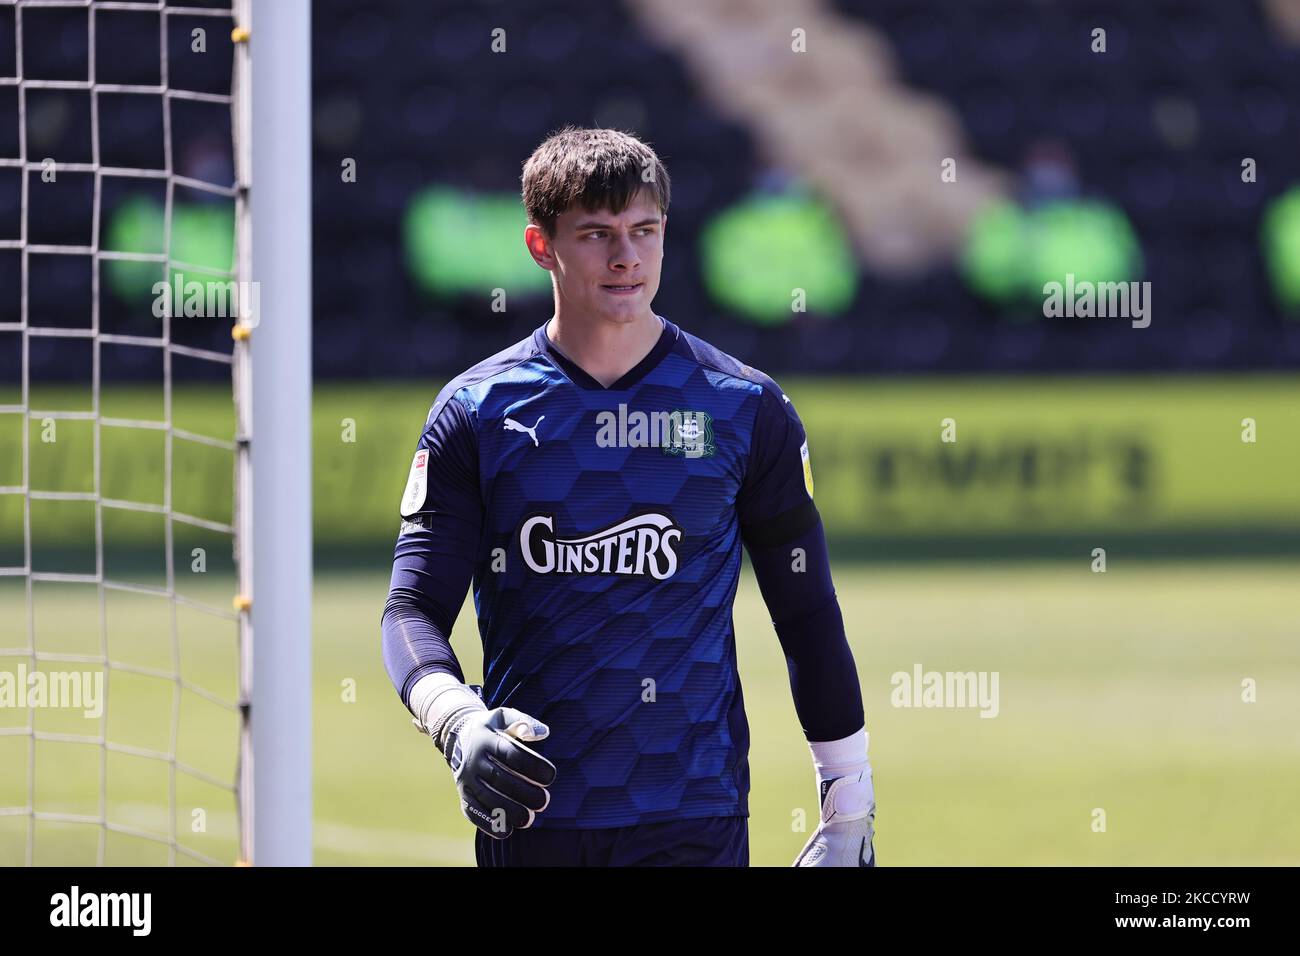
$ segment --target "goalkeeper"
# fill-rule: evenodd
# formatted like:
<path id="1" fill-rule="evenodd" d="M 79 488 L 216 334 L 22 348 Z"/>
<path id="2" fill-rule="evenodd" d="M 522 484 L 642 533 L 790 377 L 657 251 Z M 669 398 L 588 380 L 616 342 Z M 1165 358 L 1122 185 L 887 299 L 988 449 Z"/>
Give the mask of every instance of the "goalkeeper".
<path id="1" fill-rule="evenodd" d="M 874 795 L 860 687 L 831 578 L 823 525 L 816 507 L 807 437 L 793 405 L 772 379 L 658 316 L 650 306 L 659 285 L 670 192 L 669 174 L 649 146 L 619 131 L 566 128 L 543 142 L 524 165 L 525 243 L 535 262 L 552 275 L 555 315 L 527 337 L 449 381 L 434 401 L 417 444 L 403 496 L 390 592 L 382 620 L 384 661 L 401 699 L 450 764 L 481 866 L 578 865 L 748 865 L 749 734 L 737 665 L 732 610 L 744 544 L 786 658 L 795 708 L 811 750 L 821 811 L 818 826 L 795 861 L 797 865 L 873 866 Z M 448 640 L 471 579 L 483 651 L 483 684 L 470 686 Z"/>

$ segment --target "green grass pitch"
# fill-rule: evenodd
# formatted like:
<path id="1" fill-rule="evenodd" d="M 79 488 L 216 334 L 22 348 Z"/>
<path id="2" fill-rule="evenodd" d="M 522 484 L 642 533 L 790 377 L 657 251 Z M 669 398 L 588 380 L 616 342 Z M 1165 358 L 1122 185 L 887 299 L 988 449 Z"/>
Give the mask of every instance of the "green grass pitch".
<path id="1" fill-rule="evenodd" d="M 1106 574 L 1093 574 L 1083 559 L 1077 564 L 885 567 L 836 563 L 836 583 L 865 695 L 878 803 L 876 848 L 881 865 L 1295 865 L 1300 863 L 1300 825 L 1291 802 L 1300 785 L 1300 652 L 1293 624 L 1295 563 L 1113 564 Z M 413 729 L 382 668 L 378 626 L 388 574 L 382 566 L 363 573 L 323 572 L 317 577 L 314 613 L 314 834 L 318 864 L 470 865 L 473 828 L 460 815 L 446 765 L 430 744 Z M 788 865 L 809 834 L 797 828 L 800 810 L 813 822 L 815 795 L 809 755 L 792 706 L 783 658 L 748 568 L 735 603 L 738 649 L 751 729 L 750 833 L 753 865 Z M 234 779 L 234 714 L 160 676 L 114 671 L 105 716 L 110 740 L 136 747 L 168 751 L 175 723 L 177 758 L 219 782 Z M 177 653 L 184 678 L 227 700 L 234 696 L 234 629 L 205 615 L 181 614 L 173 648 L 165 601 L 143 596 L 111 596 L 104 613 L 112 658 L 170 674 Z M 35 799 L 41 811 L 96 814 L 99 806 L 101 753 L 98 747 L 44 740 L 36 745 Z M 919 664 L 926 670 L 999 672 L 1000 714 L 985 720 L 974 710 L 891 707 L 891 675 Z M 165 763 L 114 751 L 104 764 L 109 819 L 130 827 L 166 834 L 169 778 Z M 96 653 L 102 641 L 94 587 L 38 585 L 34 618 L 38 647 L 68 653 Z M 175 801 L 181 843 L 223 860 L 234 859 L 233 799 L 218 786 L 179 775 Z M 34 845 L 37 864 L 94 863 L 99 827 L 41 822 Z M 26 803 L 30 738 L 0 735 L 0 807 Z M 0 648 L 24 644 L 27 623 L 21 581 L 0 585 Z M 166 863 L 165 846 L 111 832 L 106 837 L 107 863 Z M 477 635 L 468 601 L 453 639 L 471 680 L 481 675 Z M 23 862 L 27 818 L 0 816 L 0 865 Z M 46 710 L 35 715 L 42 731 L 82 733 L 97 723 L 76 714 Z M 194 595 L 228 607 L 228 590 L 215 579 Z M 25 725 L 28 711 L 0 708 L 0 728 Z M 1255 681 L 1257 701 L 1242 701 L 1244 680 Z M 0 657 L 0 669 L 14 670 L 20 659 Z"/>

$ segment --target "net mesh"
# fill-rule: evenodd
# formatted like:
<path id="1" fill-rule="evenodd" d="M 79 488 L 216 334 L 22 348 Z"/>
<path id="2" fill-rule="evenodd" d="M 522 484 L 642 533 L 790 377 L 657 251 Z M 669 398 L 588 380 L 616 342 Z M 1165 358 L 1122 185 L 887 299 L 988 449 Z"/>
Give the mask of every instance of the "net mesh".
<path id="1" fill-rule="evenodd" d="M 0 0 L 0 47 L 12 35 L 11 75 L 0 76 L 0 104 L 16 105 L 16 155 L 0 155 L 0 174 L 18 179 L 18 235 L 0 234 L 0 254 L 18 260 L 17 315 L 0 313 L 0 337 L 11 337 L 20 351 L 18 383 L 9 375 L 0 421 L 19 422 L 0 437 L 3 548 L 0 552 L 0 819 L 0 864 L 93 863 L 230 863 L 241 855 L 240 736 L 247 733 L 243 607 L 238 595 L 236 463 L 242 449 L 230 396 L 238 396 L 239 348 L 228 323 L 210 315 L 183 318 L 177 301 L 156 314 L 139 292 L 157 279 L 237 280 L 235 226 L 244 212 L 235 128 L 238 72 L 228 69 L 225 92 L 188 88 L 172 69 L 220 49 L 233 62 L 231 5 Z M 90 229 L 85 242 L 45 226 L 65 215 L 58 183 L 90 192 Z M 139 103 L 162 107 L 156 166 L 117 164 L 158 128 L 138 121 Z M 80 158 L 65 131 L 87 99 L 90 156 Z M 156 82 L 104 82 L 150 69 L 127 61 L 148 48 L 157 56 Z M 57 276 L 77 269 L 88 266 L 89 302 L 81 301 L 72 281 L 60 300 Z M 154 244 L 130 241 L 132 211 L 160 236 Z M 67 60 L 76 61 L 83 16 L 85 78 L 65 78 Z M 203 123 L 186 116 L 179 142 L 174 117 L 197 104 L 206 110 Z M 88 358 L 88 379 L 75 375 L 75 355 Z M 152 385 L 139 383 L 140 368 L 158 369 Z"/>

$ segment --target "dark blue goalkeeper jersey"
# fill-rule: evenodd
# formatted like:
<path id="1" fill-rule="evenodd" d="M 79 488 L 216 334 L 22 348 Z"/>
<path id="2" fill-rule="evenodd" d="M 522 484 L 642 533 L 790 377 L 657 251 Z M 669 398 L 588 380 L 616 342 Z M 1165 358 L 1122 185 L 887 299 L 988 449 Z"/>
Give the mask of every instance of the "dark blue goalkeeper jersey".
<path id="1" fill-rule="evenodd" d="M 483 650 L 483 696 L 489 707 L 516 707 L 550 726 L 549 738 L 532 745 L 558 767 L 550 804 L 536 819 L 535 827 L 600 828 L 696 817 L 747 815 L 749 736 L 737 666 L 732 610 L 741 563 L 741 546 L 789 541 L 818 525 L 806 435 L 792 404 L 772 379 L 663 319 L 662 337 L 646 358 L 608 388 L 559 353 L 541 326 L 529 337 L 469 369 L 444 386 L 429 413 L 403 496 L 392 588 L 421 603 L 448 635 L 471 574 Z M 416 679 L 433 670 L 458 671 L 454 663 L 388 667 L 405 701 Z"/>

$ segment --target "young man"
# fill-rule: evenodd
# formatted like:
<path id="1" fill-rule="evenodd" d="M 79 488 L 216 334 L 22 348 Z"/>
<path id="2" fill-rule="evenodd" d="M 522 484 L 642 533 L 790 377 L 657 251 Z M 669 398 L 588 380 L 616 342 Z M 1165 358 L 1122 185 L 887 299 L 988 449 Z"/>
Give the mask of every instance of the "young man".
<path id="1" fill-rule="evenodd" d="M 669 174 L 649 146 L 616 130 L 566 128 L 543 143 L 524 165 L 525 244 L 538 265 L 552 273 L 555 314 L 532 335 L 455 377 L 436 397 L 419 440 L 400 508 L 402 522 L 382 628 L 385 665 L 403 701 L 452 766 L 464 813 L 475 826 L 478 865 L 748 865 L 748 729 L 737 668 L 732 613 L 744 542 L 786 657 L 795 706 L 812 751 L 822 816 L 795 865 L 872 866 L 875 805 L 861 693 L 832 583 L 803 427 L 791 403 L 772 379 L 654 314 L 670 195 Z M 471 578 L 485 658 L 483 686 L 469 687 L 448 640 Z"/>

